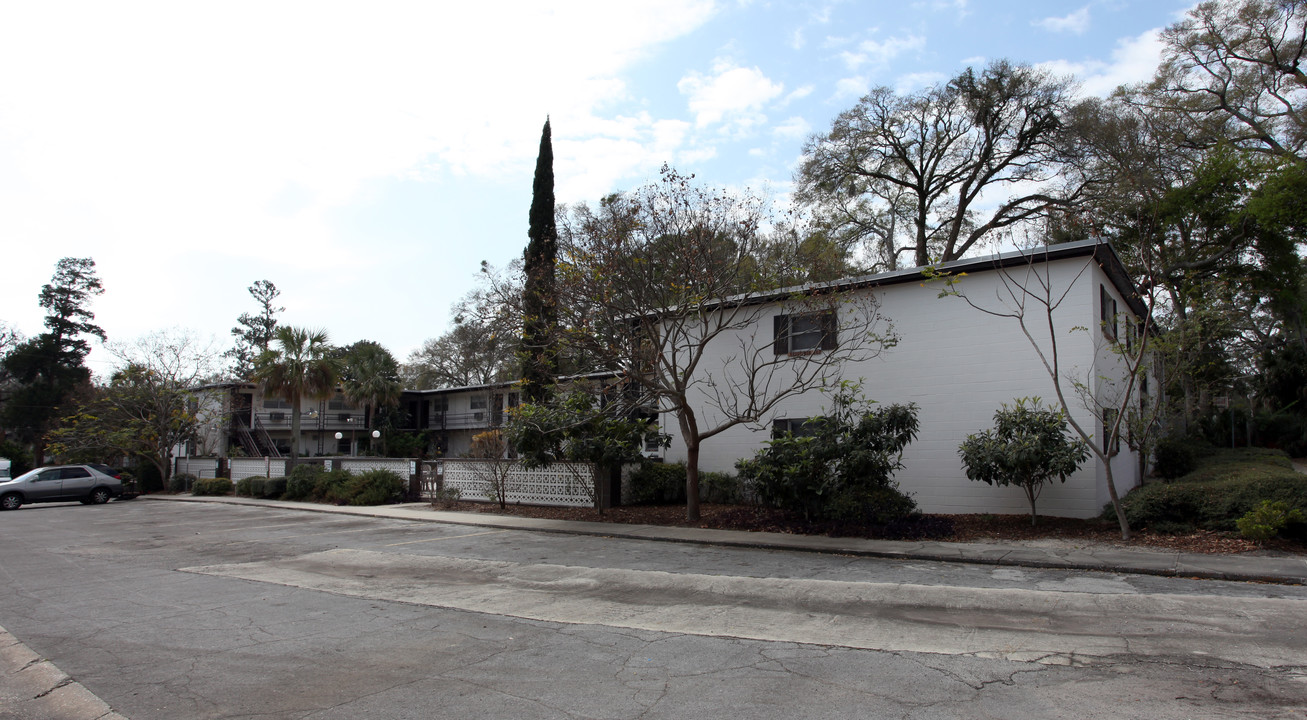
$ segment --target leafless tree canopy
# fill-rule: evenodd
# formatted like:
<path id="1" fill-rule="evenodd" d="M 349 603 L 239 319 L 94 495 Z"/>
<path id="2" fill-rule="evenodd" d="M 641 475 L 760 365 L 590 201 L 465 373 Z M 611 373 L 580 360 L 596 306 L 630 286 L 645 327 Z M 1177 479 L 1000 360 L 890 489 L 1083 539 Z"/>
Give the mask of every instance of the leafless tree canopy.
<path id="1" fill-rule="evenodd" d="M 1164 59 L 1152 83 L 1128 92 L 1133 103 L 1177 117 L 1191 146 L 1206 147 L 1226 141 L 1240 148 L 1301 161 L 1307 159 L 1307 119 L 1302 112 L 1307 93 L 1307 76 L 1302 65 L 1307 47 L 1307 4 L 1301 0 L 1210 0 L 1199 5 L 1185 19 L 1163 31 Z"/>
<path id="2" fill-rule="evenodd" d="M 558 285 L 566 345 L 621 373 L 647 400 L 675 418 L 689 456 L 689 518 L 698 517 L 697 461 L 700 443 L 736 425 L 759 422 L 784 399 L 834 382 L 844 362 L 874 356 L 891 334 L 872 293 L 838 294 L 801 290 L 775 292 L 783 269 L 756 262 L 768 240 L 768 206 L 758 198 L 695 186 L 690 179 L 665 167 L 661 181 L 623 195 L 607 197 L 598 208 L 577 207 L 563 226 Z M 821 331 L 831 339 L 816 351 L 800 355 L 776 352 L 772 319 L 782 301 L 786 312 L 831 318 Z"/>
<path id="3" fill-rule="evenodd" d="M 835 119 L 830 132 L 811 138 L 805 146 L 806 159 L 798 173 L 799 199 L 813 206 L 836 233 L 853 234 L 869 245 L 878 268 L 895 269 L 905 255 L 918 266 L 960 258 L 987 234 L 1038 216 L 1046 207 L 1068 203 L 1077 189 L 1061 187 L 1058 178 L 1063 115 L 1070 104 L 1070 82 L 1029 67 L 996 61 L 978 73 L 970 68 L 951 80 L 913 95 L 900 95 L 888 88 L 877 88 Z M 982 215 L 976 210 L 983 194 L 1010 194 L 993 210 Z"/>

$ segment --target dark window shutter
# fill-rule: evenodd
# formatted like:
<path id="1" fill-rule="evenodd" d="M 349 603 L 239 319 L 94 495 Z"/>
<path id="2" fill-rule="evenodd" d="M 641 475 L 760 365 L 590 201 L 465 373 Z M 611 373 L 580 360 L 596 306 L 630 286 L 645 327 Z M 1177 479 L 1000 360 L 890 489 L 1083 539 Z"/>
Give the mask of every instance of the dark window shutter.
<path id="1" fill-rule="evenodd" d="M 789 329 L 788 316 L 779 314 L 774 317 L 774 353 L 777 355 L 787 354 L 789 350 Z"/>
<path id="2" fill-rule="evenodd" d="M 838 346 L 838 326 L 836 320 L 836 316 L 833 311 L 829 311 L 822 314 L 821 321 L 823 336 L 822 334 L 821 350 L 835 350 Z"/>

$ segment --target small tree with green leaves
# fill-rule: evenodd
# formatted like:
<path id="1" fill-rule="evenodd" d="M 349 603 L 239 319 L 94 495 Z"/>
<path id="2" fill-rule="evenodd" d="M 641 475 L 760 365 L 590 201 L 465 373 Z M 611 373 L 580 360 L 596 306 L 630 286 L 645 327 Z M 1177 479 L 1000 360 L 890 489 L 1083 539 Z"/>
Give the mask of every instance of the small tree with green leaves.
<path id="1" fill-rule="evenodd" d="M 1032 526 L 1037 522 L 1036 501 L 1044 485 L 1055 479 L 1065 482 L 1088 457 L 1089 451 L 1085 441 L 1069 436 L 1065 415 L 1059 410 L 1041 407 L 1039 398 L 1017 398 L 1013 407 L 1005 404 L 994 414 L 995 425 L 992 429 L 969 435 L 959 448 L 968 478 L 997 486 L 1015 485 L 1021 487 L 1029 501 Z"/>
<path id="2" fill-rule="evenodd" d="M 518 406 L 511 411 L 504 432 L 508 444 L 518 452 L 522 463 L 526 468 L 547 467 L 558 462 L 565 463 L 573 487 L 585 495 L 595 506 L 599 505 L 593 476 L 586 478 L 577 464 L 586 463 L 593 465 L 596 474 L 616 466 L 641 460 L 643 445 L 649 433 L 657 431 L 651 420 L 628 418 L 622 406 L 601 407 L 595 396 L 583 390 L 576 389 L 561 396 L 551 391 L 543 403 Z M 665 443 L 665 436 L 659 435 L 659 441 Z"/>

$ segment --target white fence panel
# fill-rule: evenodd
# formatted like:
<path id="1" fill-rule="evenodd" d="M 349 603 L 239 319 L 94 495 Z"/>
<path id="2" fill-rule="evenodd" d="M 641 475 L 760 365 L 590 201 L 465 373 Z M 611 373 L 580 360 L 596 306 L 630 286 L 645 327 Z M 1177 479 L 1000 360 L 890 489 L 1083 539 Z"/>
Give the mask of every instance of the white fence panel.
<path id="1" fill-rule="evenodd" d="M 191 474 L 198 478 L 215 478 L 219 463 L 218 458 L 176 458 L 174 474 Z"/>
<path id="2" fill-rule="evenodd" d="M 506 502 L 538 505 L 589 507 L 593 505 L 593 494 L 595 486 L 595 466 L 587 463 L 556 463 L 546 468 L 528 470 L 517 464 L 513 465 L 506 479 Z M 495 461 L 458 459 L 443 461 L 444 487 L 458 489 L 463 500 L 497 500 L 486 477 Z"/>
<path id="3" fill-rule="evenodd" d="M 249 477 L 281 477 L 285 475 L 285 460 L 278 458 L 230 458 L 230 476 L 233 482 Z"/>
<path id="4" fill-rule="evenodd" d="M 402 477 L 407 478 L 414 472 L 413 461 L 405 459 L 381 458 L 359 458 L 355 459 L 341 459 L 341 469 L 357 474 L 374 470 L 389 470 L 398 474 Z"/>

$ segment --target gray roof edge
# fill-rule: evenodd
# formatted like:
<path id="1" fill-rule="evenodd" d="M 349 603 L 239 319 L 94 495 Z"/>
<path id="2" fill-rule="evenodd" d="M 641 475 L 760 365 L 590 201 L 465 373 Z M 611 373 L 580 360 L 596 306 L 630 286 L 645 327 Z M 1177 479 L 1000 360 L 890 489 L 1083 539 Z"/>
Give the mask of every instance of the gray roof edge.
<path id="1" fill-rule="evenodd" d="M 762 304 L 781 301 L 798 296 L 830 292 L 837 292 L 918 281 L 925 277 L 927 269 L 932 273 L 951 273 L 995 270 L 1023 264 L 1045 262 L 1076 257 L 1093 257 L 1137 316 L 1144 316 L 1148 310 L 1110 242 L 1091 239 L 961 259 L 930 266 L 920 266 L 867 275 L 855 276 L 824 282 L 785 287 L 767 291 L 730 296 L 712 304 Z"/>

